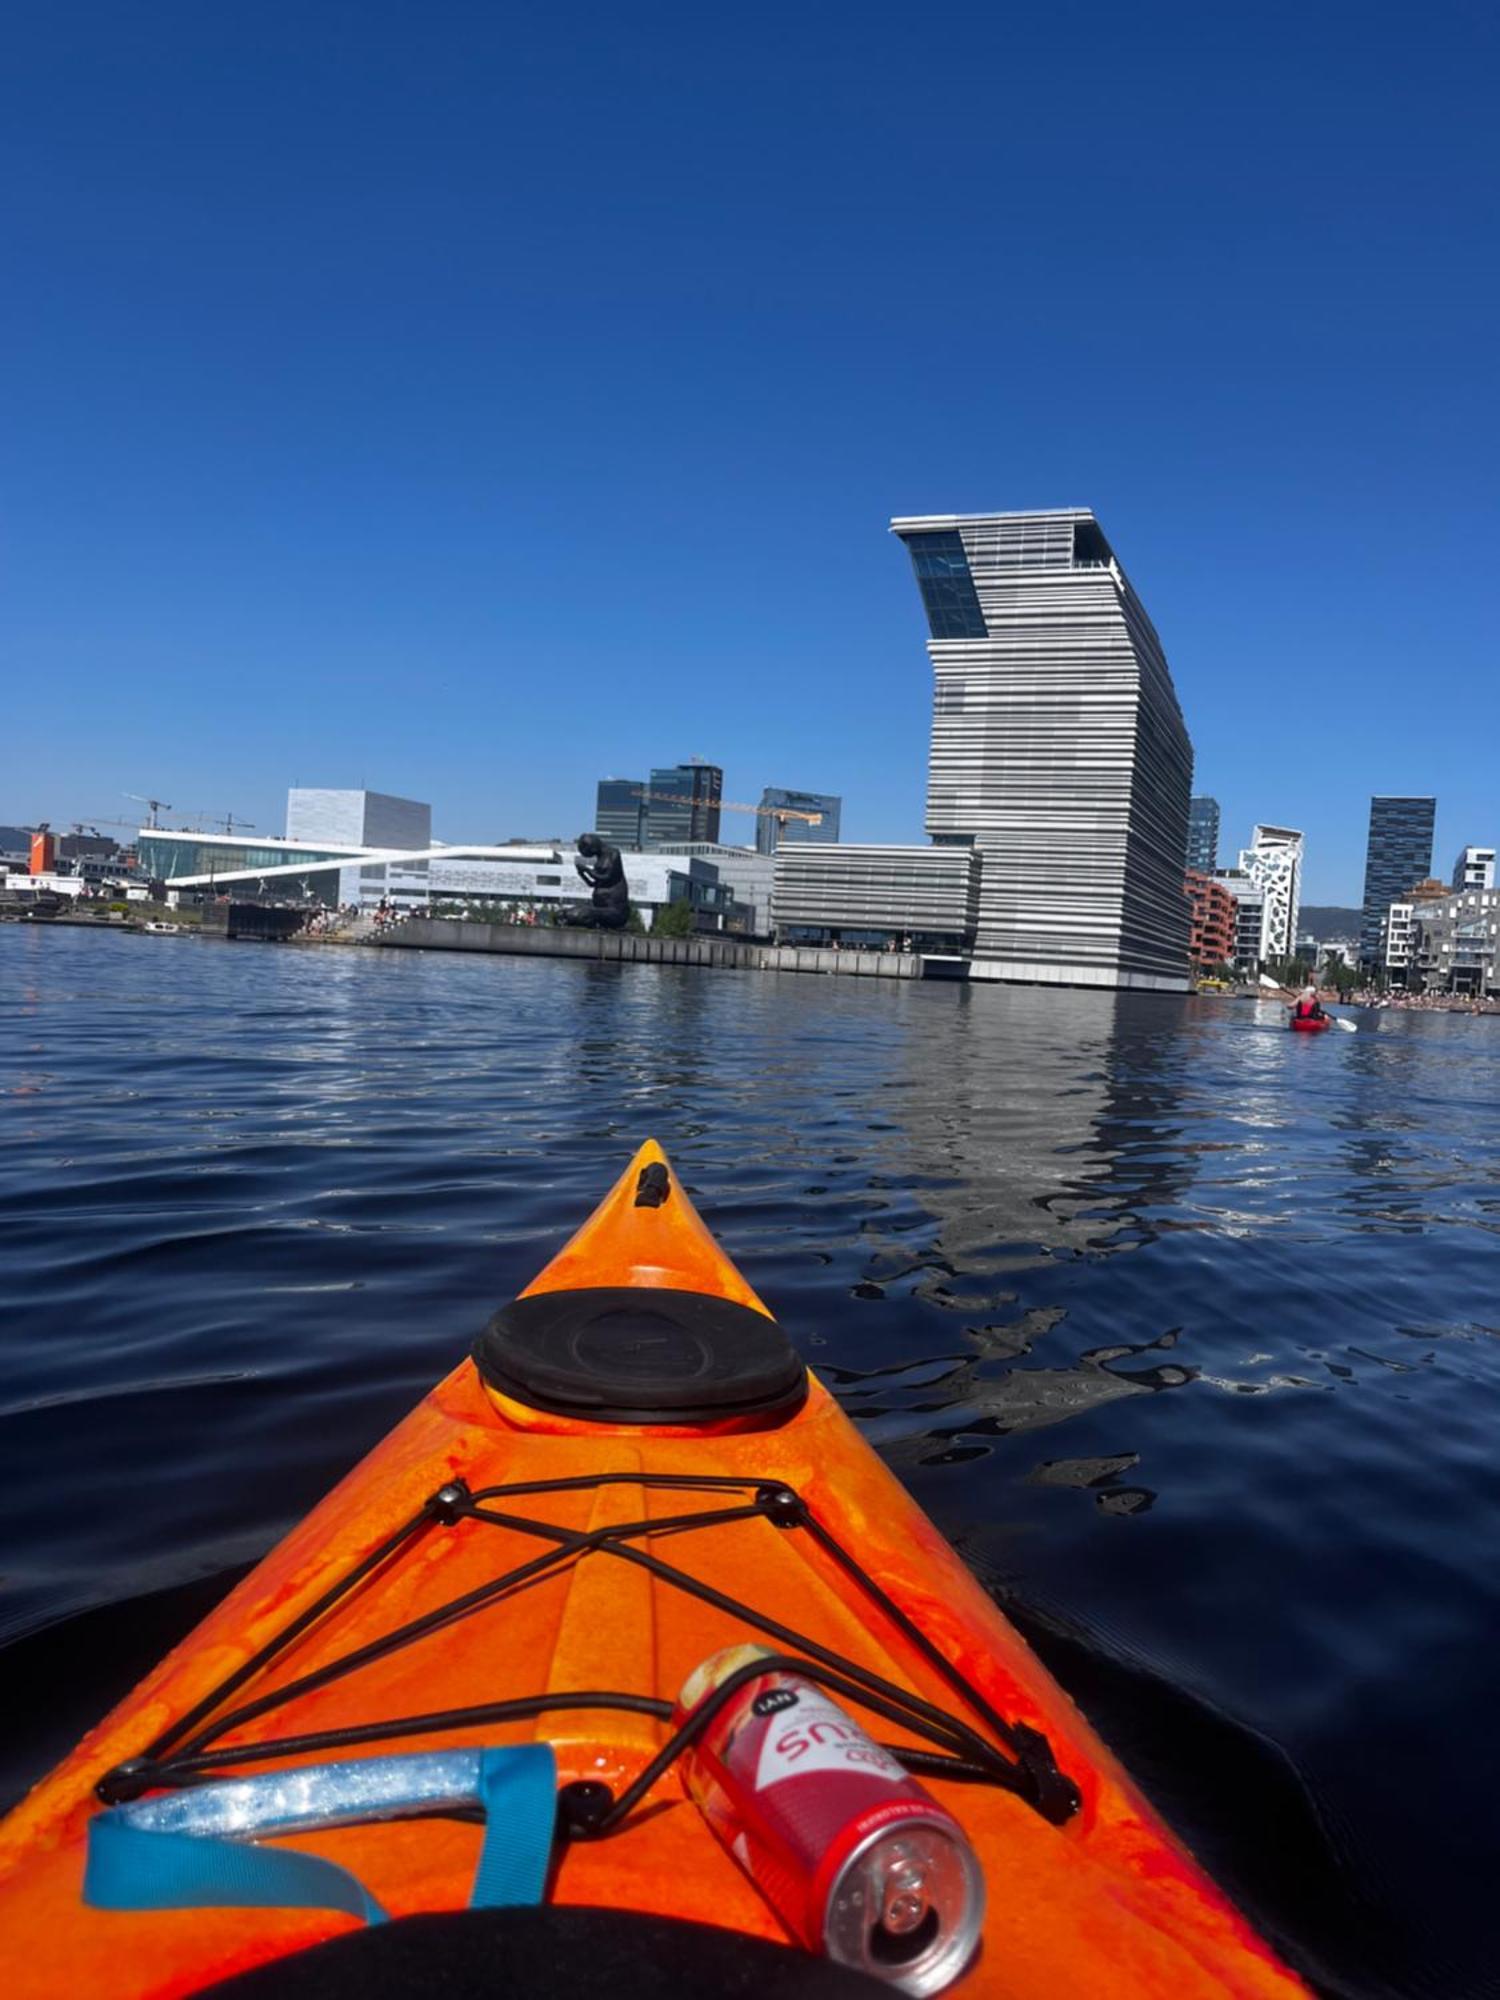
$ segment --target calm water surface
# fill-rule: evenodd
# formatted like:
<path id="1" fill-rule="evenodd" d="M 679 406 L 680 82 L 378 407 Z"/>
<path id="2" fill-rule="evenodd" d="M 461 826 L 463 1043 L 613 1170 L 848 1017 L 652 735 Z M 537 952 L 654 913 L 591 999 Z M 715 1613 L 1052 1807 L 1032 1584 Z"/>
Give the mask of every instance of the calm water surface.
<path id="1" fill-rule="evenodd" d="M 0 1160 L 6 1317 L 0 1427 L 5 1796 L 33 1777 L 454 1361 L 490 1310 L 532 1276 L 645 1136 L 660 1137 L 718 1235 L 855 1417 L 1208 1862 L 1315 1979 L 1340 1994 L 1499 1993 L 1492 1910 L 1500 1861 L 1496 1646 L 1500 1636 L 1500 1020 L 1361 1016 L 1357 1036 L 1290 1037 L 1277 1010 L 1236 1004 L 266 946 L 0 926 Z"/>

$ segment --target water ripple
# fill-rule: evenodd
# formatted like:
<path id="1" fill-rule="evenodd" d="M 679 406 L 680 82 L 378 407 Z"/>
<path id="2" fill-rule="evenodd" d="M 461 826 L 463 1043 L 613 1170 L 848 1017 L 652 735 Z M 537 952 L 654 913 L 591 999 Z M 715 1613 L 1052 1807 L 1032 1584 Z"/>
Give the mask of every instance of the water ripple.
<path id="1" fill-rule="evenodd" d="M 1274 1007 L 234 945 L 0 926 L 0 1178 L 8 1272 L 0 1504 L 0 1666 L 17 1688 L 45 1672 L 49 1711 L 6 1755 L 3 1782 L 21 1784 L 309 1506 L 459 1354 L 493 1306 L 532 1276 L 642 1137 L 660 1137 L 713 1226 L 848 1408 L 1213 1864 L 1331 1991 L 1452 1995 L 1496 1990 L 1483 1882 L 1500 1856 L 1491 1660 L 1500 1614 L 1500 1323 L 1494 1278 L 1500 1215 L 1500 1022 L 1435 1016 L 1363 1017 L 1357 1036 L 1290 1038 Z"/>

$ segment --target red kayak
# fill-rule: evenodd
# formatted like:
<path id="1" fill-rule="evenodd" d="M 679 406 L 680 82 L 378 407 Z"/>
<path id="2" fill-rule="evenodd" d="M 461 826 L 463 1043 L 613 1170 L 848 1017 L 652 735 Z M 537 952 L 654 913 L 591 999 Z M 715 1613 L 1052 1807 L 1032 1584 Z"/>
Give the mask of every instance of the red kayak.
<path id="1" fill-rule="evenodd" d="M 1290 1017 L 1289 1026 L 1295 1032 L 1313 1033 L 1325 1031 L 1331 1027 L 1331 1016 L 1301 1016 L 1294 1014 Z"/>

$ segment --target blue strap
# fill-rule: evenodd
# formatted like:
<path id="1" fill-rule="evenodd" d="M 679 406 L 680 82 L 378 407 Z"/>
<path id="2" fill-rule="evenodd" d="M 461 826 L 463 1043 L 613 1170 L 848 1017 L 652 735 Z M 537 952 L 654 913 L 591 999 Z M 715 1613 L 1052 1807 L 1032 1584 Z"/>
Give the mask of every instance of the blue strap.
<path id="1" fill-rule="evenodd" d="M 372 1925 L 386 1920 L 386 1911 L 349 1871 L 316 1855 L 209 1836 L 147 1831 L 131 1826 L 118 1811 L 106 1811 L 91 1821 L 82 1899 L 92 1907 L 110 1910 L 174 1909 L 229 1906 L 339 1909 Z"/>
<path id="2" fill-rule="evenodd" d="M 133 1826 L 119 1809 L 99 1813 L 91 1822 L 82 1899 L 92 1907 L 110 1910 L 174 1909 L 204 1907 L 299 1907 L 337 1909 L 373 1925 L 387 1920 L 387 1912 L 350 1871 L 313 1854 L 215 1837 L 153 1831 Z M 480 1788 L 487 1828 L 469 1902 L 475 1908 L 537 1904 L 545 1888 L 555 1821 L 555 1761 L 551 1745 L 541 1743 L 484 1750 L 480 1759 Z"/>
<path id="3" fill-rule="evenodd" d="M 557 1808 L 555 1759 L 551 1744 L 537 1743 L 484 1752 L 481 1757 L 480 1784 L 487 1826 L 470 1898 L 471 1909 L 535 1905 L 542 1901 L 549 1866 Z"/>

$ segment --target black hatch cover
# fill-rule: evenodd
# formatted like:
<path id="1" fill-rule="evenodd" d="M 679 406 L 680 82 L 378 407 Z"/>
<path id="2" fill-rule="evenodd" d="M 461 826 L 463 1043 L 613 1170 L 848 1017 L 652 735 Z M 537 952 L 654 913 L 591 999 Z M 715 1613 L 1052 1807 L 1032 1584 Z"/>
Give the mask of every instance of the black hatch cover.
<path id="1" fill-rule="evenodd" d="M 669 1288 L 611 1287 L 548 1292 L 520 1298 L 498 1311 L 475 1342 L 473 1357 L 485 1382 L 499 1392 L 535 1408 L 597 1422 L 697 1424 L 780 1409 L 805 1395 L 807 1371 L 777 1323 L 749 1307 L 704 1294 Z"/>

